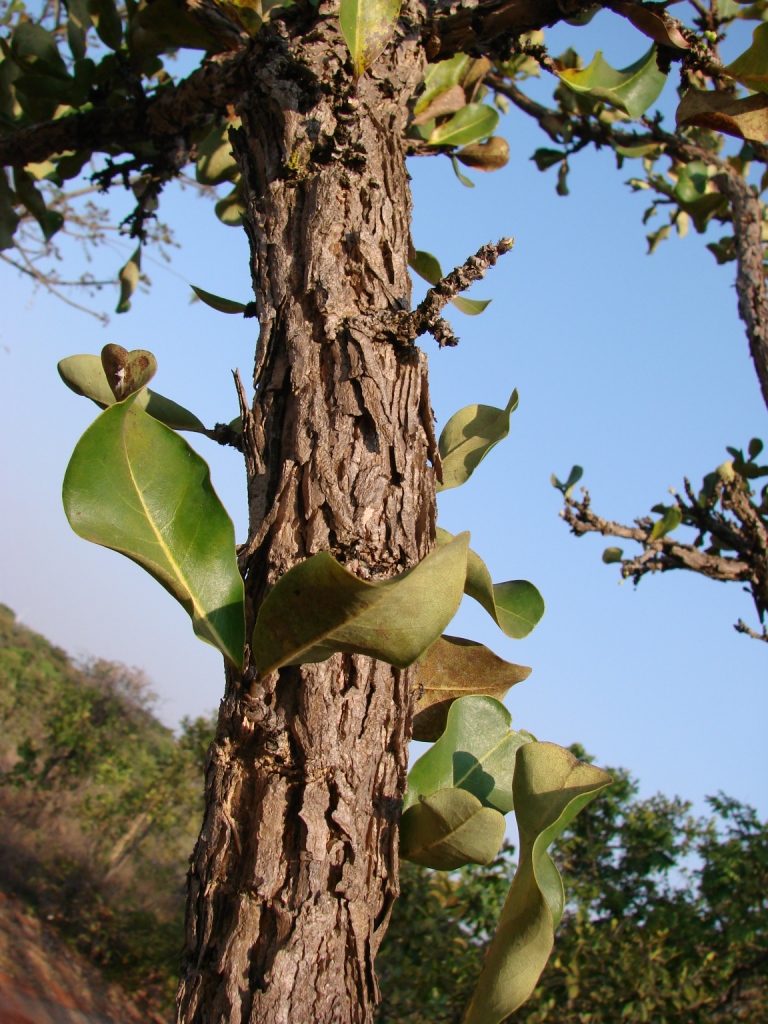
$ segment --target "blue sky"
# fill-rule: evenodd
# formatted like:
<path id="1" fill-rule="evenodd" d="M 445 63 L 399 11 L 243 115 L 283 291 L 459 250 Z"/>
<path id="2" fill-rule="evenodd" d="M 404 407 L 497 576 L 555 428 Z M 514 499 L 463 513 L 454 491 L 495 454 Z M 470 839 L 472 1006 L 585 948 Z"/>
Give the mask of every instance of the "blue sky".
<path id="1" fill-rule="evenodd" d="M 462 344 L 444 352 L 426 338 L 438 428 L 461 406 L 479 401 L 503 407 L 515 386 L 521 395 L 509 438 L 491 453 L 466 487 L 440 495 L 440 524 L 453 532 L 467 528 L 496 580 L 528 577 L 544 594 L 548 612 L 530 639 L 506 640 L 480 608 L 467 599 L 450 631 L 484 642 L 505 658 L 533 666 L 533 673 L 507 700 L 517 726 L 564 745 L 579 740 L 604 764 L 623 764 L 640 778 L 643 793 L 680 794 L 703 810 L 703 796 L 721 789 L 768 812 L 767 647 L 736 634 L 731 626 L 740 616 L 755 624 L 751 599 L 738 588 L 680 574 L 619 586 L 617 568 L 601 564 L 602 538 L 574 539 L 557 515 L 561 503 L 548 478 L 580 462 L 597 512 L 626 522 L 645 512 L 688 475 L 695 484 L 726 457 L 723 446 L 768 436 L 766 417 L 736 308 L 732 266 L 718 267 L 704 244 L 724 232 L 670 239 L 650 258 L 640 218 L 647 202 L 623 183 L 636 172 L 629 162 L 618 173 L 611 153 L 582 152 L 572 161 L 569 198 L 555 195 L 555 170 L 540 174 L 529 158 L 534 149 L 552 143 L 514 112 L 500 124 L 513 152 L 508 168 L 491 175 L 475 174 L 476 189 L 462 188 L 445 159 L 413 159 L 414 243 L 438 255 L 446 271 L 491 239 L 514 234 L 515 247 L 471 294 L 495 300 L 481 317 L 451 316 Z M 168 723 L 215 707 L 222 689 L 219 656 L 194 637 L 184 611 L 138 567 L 111 552 L 86 544 L 69 531 L 61 508 L 60 487 L 69 454 L 97 409 L 64 388 L 55 371 L 57 359 L 78 352 L 98 352 L 106 342 L 151 349 L 158 358 L 157 390 L 187 405 L 207 423 L 231 418 L 238 412 L 230 370 L 250 376 L 256 324 L 190 303 L 189 282 L 245 302 L 250 296 L 245 234 L 219 224 L 209 203 L 179 188 L 170 190 L 160 210 L 181 243 L 168 270 L 146 261 L 153 284 L 126 316 L 113 316 L 108 329 L 31 288 L 6 267 L 0 267 L 4 314 L 0 330 L 0 478 L 3 482 L 0 596 L 27 623 L 76 655 L 118 659 L 145 668 L 161 698 L 160 714 Z M 610 64 L 624 67 L 647 48 L 642 36 L 608 13 L 583 30 L 561 27 L 550 36 L 553 53 L 575 44 L 587 61 L 601 43 Z M 245 494 L 239 456 L 202 439 L 190 439 L 212 465 L 213 480 L 242 537 L 245 529 Z M 131 250 L 118 242 L 94 269 L 111 274 Z M 95 302 L 112 310 L 117 296 L 106 290 Z M 673 110 L 674 88 L 668 84 L 661 108 Z"/>

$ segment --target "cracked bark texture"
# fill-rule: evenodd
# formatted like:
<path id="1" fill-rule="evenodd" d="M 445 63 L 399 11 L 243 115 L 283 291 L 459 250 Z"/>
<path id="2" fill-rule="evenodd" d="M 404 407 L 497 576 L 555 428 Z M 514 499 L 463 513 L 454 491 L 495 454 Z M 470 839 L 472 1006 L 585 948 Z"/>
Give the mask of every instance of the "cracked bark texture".
<path id="1" fill-rule="evenodd" d="M 418 35 L 403 38 L 354 86 L 336 19 L 330 18 L 303 36 L 285 23 L 272 26 L 237 108 L 243 122 L 233 141 L 243 171 L 255 298 L 261 328 L 256 356 L 255 399 L 243 422 L 250 514 L 250 535 L 241 552 L 249 636 L 259 604 L 275 581 L 297 561 L 328 548 L 352 571 L 367 579 L 386 578 L 418 562 L 434 544 L 435 504 L 431 421 L 424 356 L 409 346 L 397 348 L 376 340 L 381 314 L 409 308 L 410 197 L 401 140 L 406 100 L 424 74 Z M 407 766 L 411 674 L 361 656 L 337 655 L 322 664 L 281 670 L 261 679 L 249 668 L 241 680 L 230 674 L 206 773 L 206 815 L 189 873 L 187 935 L 178 1000 L 179 1023 L 322 1024 L 370 1021 L 377 994 L 373 964 L 398 888 L 398 824 Z"/>

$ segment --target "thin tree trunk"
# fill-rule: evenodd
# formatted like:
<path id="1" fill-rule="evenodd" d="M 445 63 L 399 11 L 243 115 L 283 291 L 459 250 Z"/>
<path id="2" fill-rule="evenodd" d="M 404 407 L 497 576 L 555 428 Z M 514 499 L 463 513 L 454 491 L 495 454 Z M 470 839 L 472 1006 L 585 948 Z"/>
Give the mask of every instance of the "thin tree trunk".
<path id="1" fill-rule="evenodd" d="M 260 602 L 277 579 L 299 560 L 327 549 L 364 579 L 384 579 L 422 559 L 434 542 L 435 500 L 425 356 L 379 340 L 388 313 L 409 308 L 408 244 L 411 206 L 401 140 L 407 100 L 424 73 L 418 39 L 403 40 L 354 87 L 336 19 L 303 38 L 278 25 L 254 69 L 251 88 L 237 108 L 243 123 L 234 140 L 245 184 L 253 279 L 260 322 L 252 413 L 245 409 L 244 434 L 249 477 L 250 537 L 242 554 L 250 631 Z M 282 670 L 260 680 L 248 669 L 243 680 L 229 677 L 207 771 L 205 820 L 189 874 L 187 943 L 179 995 L 179 1021 L 267 1024 L 369 1023 L 377 994 L 373 964 L 398 888 L 398 823 L 407 765 L 411 674 L 365 657 L 338 654 L 323 664 Z"/>

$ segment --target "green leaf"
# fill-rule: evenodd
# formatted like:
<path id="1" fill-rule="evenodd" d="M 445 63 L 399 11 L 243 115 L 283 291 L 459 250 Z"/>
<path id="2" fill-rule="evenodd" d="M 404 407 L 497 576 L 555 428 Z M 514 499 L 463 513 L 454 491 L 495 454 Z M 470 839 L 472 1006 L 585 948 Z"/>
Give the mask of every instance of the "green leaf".
<path id="1" fill-rule="evenodd" d="M 102 42 L 109 48 L 113 50 L 119 50 L 122 43 L 122 21 L 114 0 L 88 0 L 89 10 L 98 35 Z"/>
<path id="2" fill-rule="evenodd" d="M 541 148 L 536 150 L 530 159 L 535 162 L 538 170 L 542 172 L 557 164 L 562 163 L 566 157 L 566 153 L 560 150 L 553 150 L 545 148 Z"/>
<path id="3" fill-rule="evenodd" d="M 602 557 L 602 561 L 606 564 L 618 563 L 622 561 L 623 551 L 620 547 L 609 547 L 604 550 Z"/>
<path id="4" fill-rule="evenodd" d="M 750 459 L 755 459 L 760 455 L 764 447 L 762 440 L 758 438 L 752 438 L 749 443 L 748 452 Z"/>
<path id="5" fill-rule="evenodd" d="M 401 0 L 341 0 L 339 15 L 342 33 L 352 58 L 355 78 L 359 78 L 378 58 L 392 38 L 400 12 Z"/>
<path id="6" fill-rule="evenodd" d="M 461 1024 L 497 1024 L 519 1007 L 530 996 L 552 951 L 555 928 L 561 916 L 564 902 L 562 883 L 556 868 L 546 850 L 581 809 L 612 781 L 610 776 L 596 767 L 577 761 L 570 752 L 552 743 L 528 743 L 518 749 L 513 783 L 515 810 L 520 836 L 520 850 L 518 867 L 495 934 L 490 946 L 476 987 Z"/>
<path id="7" fill-rule="evenodd" d="M 80 60 L 85 57 L 87 46 L 86 39 L 88 30 L 92 27 L 92 22 L 88 7 L 87 0 L 67 0 L 67 37 L 72 55 L 75 60 Z"/>
<path id="8" fill-rule="evenodd" d="M 116 400 L 109 385 L 100 357 L 88 354 L 67 357 L 59 362 L 57 369 L 62 380 L 75 394 L 92 399 L 102 410 L 114 404 Z M 193 413 L 169 399 L 148 389 L 142 389 L 136 396 L 135 405 L 172 429 L 206 433 L 206 429 L 203 424 Z"/>
<path id="9" fill-rule="evenodd" d="M 16 26 L 11 41 L 11 57 L 24 70 L 68 80 L 69 76 L 65 63 L 59 52 L 55 37 L 41 26 L 31 21 L 23 21 Z"/>
<path id="10" fill-rule="evenodd" d="M 262 676 L 284 665 L 324 661 L 337 651 L 367 655 L 403 668 L 415 662 L 441 634 L 458 609 L 464 585 L 469 537 L 465 532 L 426 556 L 418 565 L 388 580 L 368 583 L 345 570 L 329 552 L 321 552 L 298 564 L 281 577 L 260 608 L 253 635 L 253 656 Z"/>
<path id="11" fill-rule="evenodd" d="M 452 301 L 453 305 L 461 312 L 467 315 L 473 316 L 481 314 L 490 304 L 492 300 L 480 300 L 468 299 L 457 295 Z"/>
<path id="12" fill-rule="evenodd" d="M 409 259 L 409 265 L 416 273 L 430 284 L 434 286 L 443 276 L 441 265 L 435 256 L 428 252 L 420 250 L 414 250 Z M 483 312 L 492 300 L 472 300 L 460 296 L 453 299 L 452 303 L 462 312 L 466 315 L 477 315 Z"/>
<path id="13" fill-rule="evenodd" d="M 519 399 L 516 389 L 512 394 L 505 409 L 478 404 L 471 405 L 461 409 L 449 419 L 440 435 L 439 448 L 443 470 L 443 482 L 437 484 L 437 491 L 447 490 L 464 484 L 492 448 L 509 434 L 511 413 L 517 408 Z"/>
<path id="14" fill-rule="evenodd" d="M 667 509 L 661 519 L 654 524 L 650 537 L 651 542 L 657 540 L 679 527 L 682 521 L 682 513 L 679 507 L 676 505 Z"/>
<path id="15" fill-rule="evenodd" d="M 467 69 L 470 59 L 466 54 L 457 54 L 451 59 L 429 65 L 425 74 L 424 84 L 425 90 L 419 97 L 414 107 L 414 113 L 417 118 L 433 103 L 437 96 L 449 90 L 460 83 Z"/>
<path id="16" fill-rule="evenodd" d="M 245 304 L 210 293 L 192 284 L 192 290 L 201 301 L 212 308 L 220 312 L 228 314 L 241 314 L 245 312 L 247 307 Z"/>
<path id="17" fill-rule="evenodd" d="M 754 29 L 752 43 L 748 49 L 736 58 L 733 62 L 722 69 L 724 73 L 738 81 L 754 92 L 768 93 L 768 23 L 762 23 Z"/>
<path id="18" fill-rule="evenodd" d="M 434 129 L 428 140 L 430 145 L 451 146 L 464 146 L 487 138 L 492 135 L 499 122 L 499 113 L 488 105 L 481 103 L 470 103 L 461 109 L 447 121 Z"/>
<path id="19" fill-rule="evenodd" d="M 237 564 L 233 524 L 212 487 L 208 466 L 179 435 L 140 409 L 135 395 L 101 413 L 78 442 L 65 474 L 63 493 L 65 511 L 71 527 L 80 537 L 120 552 L 140 564 L 180 602 L 192 619 L 194 633 L 220 650 L 235 667 L 242 671 L 244 651 L 244 590 Z"/>
<path id="20" fill-rule="evenodd" d="M 451 162 L 455 175 L 463 186 L 469 188 L 474 188 L 475 186 L 474 182 L 469 178 L 463 174 L 459 167 L 458 162 L 455 155 L 451 155 Z"/>
<path id="21" fill-rule="evenodd" d="M 509 638 L 522 639 L 530 633 L 543 616 L 545 605 L 540 593 L 534 585 L 524 580 L 509 581 L 493 585 L 488 568 L 480 557 L 470 548 L 468 555 L 465 593 L 480 603 Z M 438 526 L 436 533 L 438 545 L 449 543 L 453 535 Z"/>
<path id="22" fill-rule="evenodd" d="M 567 479 L 563 484 L 553 473 L 551 476 L 551 482 L 554 487 L 559 490 L 566 498 L 570 498 L 576 483 L 580 480 L 583 475 L 583 468 L 578 465 L 574 465 L 571 470 Z"/>
<path id="23" fill-rule="evenodd" d="M 119 272 L 118 277 L 120 285 L 120 297 L 116 309 L 116 313 L 126 313 L 130 308 L 131 298 L 138 284 L 140 277 L 141 251 L 140 242 L 131 257 Z"/>
<path id="24" fill-rule="evenodd" d="M 0 168 L 0 251 L 13 247 L 15 243 L 13 237 L 20 219 L 14 209 L 13 195 L 4 168 Z"/>
<path id="25" fill-rule="evenodd" d="M 494 808 L 504 814 L 513 808 L 513 779 L 515 767 L 515 752 L 522 744 L 533 742 L 530 733 L 511 730 L 511 715 L 500 701 L 487 695 L 459 697 L 450 707 L 444 733 L 424 755 L 416 761 L 409 773 L 403 808 L 410 807 L 439 790 L 452 787 L 469 791 L 485 806 Z"/>
<path id="26" fill-rule="evenodd" d="M 215 204 L 215 215 L 227 226 L 239 227 L 242 223 L 242 217 L 245 212 L 242 178 L 239 178 L 233 191 Z"/>
<path id="27" fill-rule="evenodd" d="M 512 686 L 528 678 L 531 668 L 507 662 L 481 644 L 465 639 L 444 635 L 434 643 L 416 664 L 415 692 L 416 697 L 413 739 L 435 743 L 445 731 L 449 709 L 455 700 L 467 695 L 487 695 L 501 700 Z"/>
<path id="28" fill-rule="evenodd" d="M 603 59 L 601 51 L 597 51 L 591 64 L 583 69 L 568 68 L 557 72 L 562 82 L 576 93 L 589 95 L 592 99 L 604 101 L 638 119 L 659 96 L 667 78 L 658 68 L 656 61 L 656 45 L 635 63 L 623 70 L 615 70 Z"/>
<path id="29" fill-rule="evenodd" d="M 506 825 L 504 816 L 496 810 L 482 806 L 481 802 L 468 791 L 450 788 L 436 792 L 405 811 L 400 823 L 400 856 L 406 860 L 438 870 L 449 871 L 467 864 L 488 864 L 497 856 L 503 842 Z"/>
<path id="30" fill-rule="evenodd" d="M 214 128 L 199 146 L 196 167 L 196 180 L 202 184 L 213 186 L 235 179 L 239 173 L 239 168 L 233 152 L 229 137 L 229 125 L 225 123 Z"/>

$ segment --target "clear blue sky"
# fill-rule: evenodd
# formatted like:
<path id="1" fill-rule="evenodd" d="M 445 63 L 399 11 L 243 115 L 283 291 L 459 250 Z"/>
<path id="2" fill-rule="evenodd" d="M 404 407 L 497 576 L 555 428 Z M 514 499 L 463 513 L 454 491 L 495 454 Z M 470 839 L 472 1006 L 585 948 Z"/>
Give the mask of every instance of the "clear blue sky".
<path id="1" fill-rule="evenodd" d="M 646 202 L 622 183 L 635 172 L 629 163 L 618 173 L 611 153 L 582 152 L 573 162 L 568 199 L 555 196 L 555 170 L 541 175 L 528 158 L 535 148 L 552 144 L 514 113 L 500 127 L 513 149 L 509 167 L 492 175 L 475 174 L 476 189 L 463 189 L 445 159 L 412 161 L 415 245 L 436 253 L 447 270 L 489 240 L 514 234 L 515 247 L 471 294 L 495 300 L 481 318 L 451 317 L 462 344 L 442 352 L 427 338 L 433 402 L 440 425 L 459 407 L 476 401 L 503 406 L 514 386 L 522 396 L 509 438 L 490 455 L 466 487 L 440 496 L 440 523 L 450 530 L 471 529 L 473 546 L 487 561 L 495 579 L 529 578 L 548 602 L 544 620 L 528 640 L 515 643 L 502 636 L 481 609 L 468 600 L 450 631 L 482 641 L 506 658 L 534 666 L 531 678 L 513 690 L 507 701 L 517 726 L 564 745 L 579 740 L 605 764 L 623 764 L 640 777 L 643 793 L 680 794 L 703 810 L 703 797 L 721 789 L 768 812 L 768 647 L 736 634 L 731 625 L 740 617 L 755 623 L 751 600 L 738 588 L 680 574 L 619 586 L 617 568 L 601 564 L 602 538 L 573 539 L 558 516 L 559 498 L 548 477 L 581 462 L 596 511 L 626 521 L 646 512 L 687 474 L 695 484 L 726 457 L 723 446 L 768 436 L 768 424 L 736 309 L 732 265 L 718 268 L 702 237 L 672 238 L 649 258 L 640 218 Z M 107 341 L 154 350 L 159 361 L 156 389 L 188 406 L 207 423 L 230 419 L 238 412 L 230 372 L 235 366 L 249 379 L 256 324 L 189 303 L 188 281 L 233 298 L 250 298 L 246 236 L 219 224 L 210 205 L 188 190 L 172 189 L 160 208 L 181 243 L 169 271 L 146 262 L 153 284 L 126 316 L 114 316 L 108 329 L 31 288 L 5 267 L 0 268 L 4 312 L 0 329 L 0 477 L 3 494 L 0 596 L 27 623 L 76 655 L 118 659 L 145 668 L 161 698 L 160 713 L 168 723 L 215 707 L 223 685 L 218 654 L 194 638 L 184 611 L 138 567 L 111 552 L 86 544 L 69 531 L 61 508 L 60 485 L 69 454 L 97 409 L 63 388 L 54 365 L 63 355 L 98 351 Z M 646 50 L 645 39 L 608 13 L 583 30 L 562 27 L 550 36 L 553 53 L 574 42 L 588 61 L 600 44 L 613 66 L 625 66 Z M 245 494 L 238 454 L 190 437 L 211 464 L 215 486 L 244 536 Z M 113 272 L 131 249 L 105 251 L 96 272 Z M 101 309 L 113 309 L 117 297 L 108 291 L 96 300 Z M 672 109 L 674 89 L 668 85 L 664 109 Z"/>

